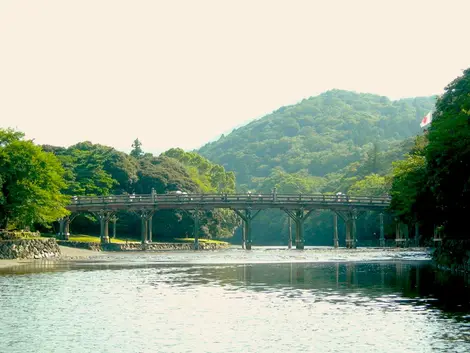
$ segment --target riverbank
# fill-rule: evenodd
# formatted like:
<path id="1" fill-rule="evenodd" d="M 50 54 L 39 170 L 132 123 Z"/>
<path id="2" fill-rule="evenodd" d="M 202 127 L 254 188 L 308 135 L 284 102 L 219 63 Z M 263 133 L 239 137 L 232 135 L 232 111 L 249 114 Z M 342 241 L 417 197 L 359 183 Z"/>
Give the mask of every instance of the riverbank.
<path id="1" fill-rule="evenodd" d="M 439 269 L 459 273 L 470 273 L 470 240 L 460 240 L 444 239 L 439 246 L 437 246 L 432 255 L 434 262 Z"/>
<path id="2" fill-rule="evenodd" d="M 99 252 L 91 250 L 75 248 L 68 247 L 59 245 L 60 255 L 54 258 L 44 259 L 0 259 L 0 269 L 8 268 L 36 263 L 56 261 L 84 260 L 86 260 L 99 257 L 106 256 L 106 252 Z"/>

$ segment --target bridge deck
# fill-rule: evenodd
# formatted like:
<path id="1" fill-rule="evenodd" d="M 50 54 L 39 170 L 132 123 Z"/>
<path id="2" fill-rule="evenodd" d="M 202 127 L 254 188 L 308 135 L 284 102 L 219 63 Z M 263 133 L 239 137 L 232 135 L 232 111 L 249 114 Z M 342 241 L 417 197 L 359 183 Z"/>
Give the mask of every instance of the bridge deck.
<path id="1" fill-rule="evenodd" d="M 71 212 L 106 210 L 134 210 L 157 209 L 208 209 L 219 208 L 242 209 L 296 209 L 303 208 L 308 210 L 313 209 L 322 209 L 345 210 L 355 209 L 360 210 L 384 210 L 390 206 L 390 197 L 342 196 L 319 194 L 260 194 L 256 195 L 244 194 L 144 194 L 140 195 L 87 196 L 74 197 L 67 207 Z"/>

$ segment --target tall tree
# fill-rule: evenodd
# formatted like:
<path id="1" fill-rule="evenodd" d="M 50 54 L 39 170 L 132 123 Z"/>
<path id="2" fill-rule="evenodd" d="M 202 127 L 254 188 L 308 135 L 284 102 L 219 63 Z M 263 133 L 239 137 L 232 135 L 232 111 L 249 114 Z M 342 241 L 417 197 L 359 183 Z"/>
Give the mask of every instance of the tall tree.
<path id="1" fill-rule="evenodd" d="M 429 142 L 426 148 L 427 172 L 430 187 L 435 198 L 438 212 L 437 219 L 444 227 L 444 233 L 453 238 L 469 238 L 467 229 L 466 218 L 461 216 L 469 214 L 470 208 L 470 67 L 464 71 L 463 75 L 456 79 L 447 86 L 443 95 L 438 99 L 428 137 Z"/>
<path id="2" fill-rule="evenodd" d="M 65 185 L 63 178 L 64 171 L 58 159 L 51 153 L 44 152 L 39 146 L 34 145 L 32 141 L 22 140 L 23 134 L 9 130 L 0 129 L 0 184 L 1 188 L 0 197 L 0 227 L 17 226 L 17 227 L 36 224 L 46 225 L 69 213 L 65 208 L 68 198 L 59 192 Z"/>
<path id="3" fill-rule="evenodd" d="M 142 157 L 144 154 L 144 153 L 142 149 L 142 144 L 139 140 L 138 137 L 137 140 L 136 138 L 131 146 L 133 148 L 130 153 L 130 155 L 136 158 Z"/>

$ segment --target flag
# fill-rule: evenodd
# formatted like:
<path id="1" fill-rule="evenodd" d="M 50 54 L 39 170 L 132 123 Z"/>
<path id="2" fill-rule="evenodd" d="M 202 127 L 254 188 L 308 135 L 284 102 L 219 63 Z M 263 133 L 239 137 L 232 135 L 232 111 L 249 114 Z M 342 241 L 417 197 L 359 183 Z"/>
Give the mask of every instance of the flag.
<path id="1" fill-rule="evenodd" d="M 423 128 L 429 125 L 432 121 L 432 115 L 431 110 L 422 120 L 420 124 L 420 127 Z"/>

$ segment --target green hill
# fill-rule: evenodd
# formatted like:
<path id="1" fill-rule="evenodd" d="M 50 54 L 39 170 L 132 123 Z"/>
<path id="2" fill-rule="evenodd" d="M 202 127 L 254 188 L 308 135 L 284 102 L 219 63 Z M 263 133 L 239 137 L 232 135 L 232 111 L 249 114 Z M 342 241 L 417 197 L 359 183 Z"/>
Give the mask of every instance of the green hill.
<path id="1" fill-rule="evenodd" d="M 424 97 L 393 100 L 378 95 L 357 93 L 339 90 L 332 90 L 319 95 L 306 99 L 297 104 L 281 108 L 266 116 L 237 129 L 228 135 L 199 149 L 201 155 L 235 173 L 238 191 L 252 190 L 262 192 L 270 192 L 275 185 L 279 192 L 334 192 L 339 191 L 360 194 L 382 194 L 388 192 L 388 180 L 386 176 L 390 171 L 392 162 L 401 158 L 413 146 L 413 137 L 422 131 L 419 124 L 423 116 L 433 109 L 437 97 Z M 278 244 L 287 240 L 287 217 L 279 212 L 265 211 L 260 214 L 254 224 L 255 244 Z M 318 212 L 306 224 L 306 244 L 331 244 L 332 232 L 331 212 Z M 360 239 L 375 239 L 378 233 L 378 224 L 373 215 L 369 215 L 358 222 L 358 234 Z M 387 231 L 394 232 L 391 226 Z"/>
<path id="2" fill-rule="evenodd" d="M 371 94 L 362 94 L 339 90 L 332 90 L 315 97 L 303 100 L 299 103 L 291 106 L 283 107 L 264 117 L 235 130 L 227 136 L 223 136 L 217 141 L 207 144 L 200 149 L 199 153 L 212 161 L 222 165 L 228 170 L 235 172 L 238 184 L 253 187 L 259 185 L 259 178 L 271 176 L 277 167 L 288 173 L 304 172 L 309 175 L 323 177 L 330 173 L 338 172 L 352 163 L 361 161 L 372 147 L 373 142 L 377 142 L 380 151 L 385 152 L 396 149 L 401 141 L 420 133 L 419 121 L 434 105 L 435 97 L 410 98 L 392 101 L 387 98 Z"/>

